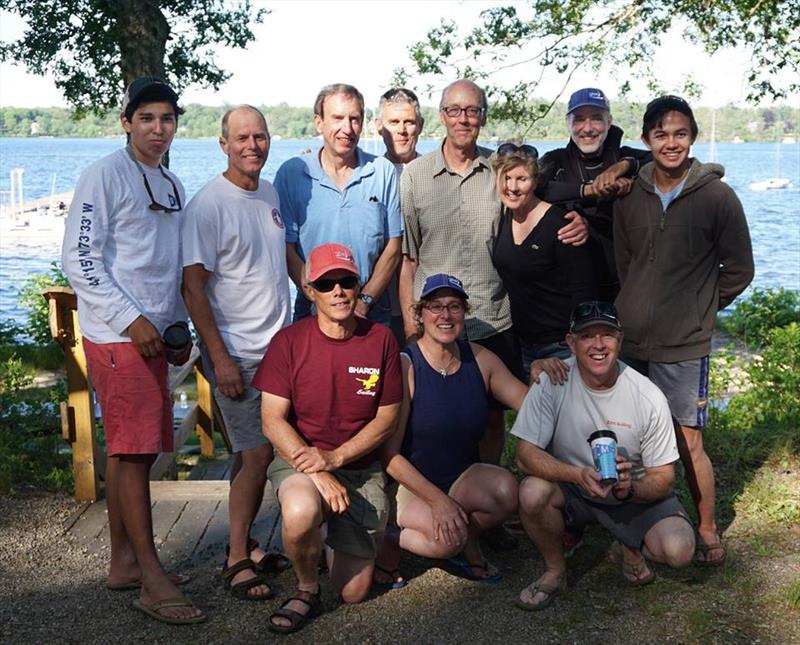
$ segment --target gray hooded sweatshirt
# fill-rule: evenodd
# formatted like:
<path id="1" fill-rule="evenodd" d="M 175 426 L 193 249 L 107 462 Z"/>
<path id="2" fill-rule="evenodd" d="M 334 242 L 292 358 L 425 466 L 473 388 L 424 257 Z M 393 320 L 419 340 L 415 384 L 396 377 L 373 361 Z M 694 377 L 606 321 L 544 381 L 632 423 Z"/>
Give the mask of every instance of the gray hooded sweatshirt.
<path id="1" fill-rule="evenodd" d="M 754 264 L 748 226 L 740 201 L 730 187 L 721 181 L 725 171 L 720 164 L 703 164 L 693 158 L 683 189 L 665 210 L 654 188 L 654 162 L 649 163 L 642 168 L 630 194 L 614 204 L 614 241 L 616 262 L 621 285 L 616 304 L 624 332 L 623 354 L 634 358 L 658 362 L 675 362 L 699 358 L 710 353 L 711 338 L 717 311 L 731 303 L 750 283 L 754 274 Z"/>

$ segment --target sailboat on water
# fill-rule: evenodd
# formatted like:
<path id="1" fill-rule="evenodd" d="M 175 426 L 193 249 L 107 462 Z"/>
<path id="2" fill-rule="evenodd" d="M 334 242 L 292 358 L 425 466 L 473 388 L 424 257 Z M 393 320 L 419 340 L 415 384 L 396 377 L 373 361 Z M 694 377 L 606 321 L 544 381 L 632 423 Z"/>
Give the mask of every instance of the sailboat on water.
<path id="1" fill-rule="evenodd" d="M 771 178 L 751 183 L 749 186 L 750 190 L 759 192 L 763 191 L 788 189 L 792 186 L 791 181 L 787 178 L 781 177 L 781 142 L 776 132 L 776 176 Z"/>

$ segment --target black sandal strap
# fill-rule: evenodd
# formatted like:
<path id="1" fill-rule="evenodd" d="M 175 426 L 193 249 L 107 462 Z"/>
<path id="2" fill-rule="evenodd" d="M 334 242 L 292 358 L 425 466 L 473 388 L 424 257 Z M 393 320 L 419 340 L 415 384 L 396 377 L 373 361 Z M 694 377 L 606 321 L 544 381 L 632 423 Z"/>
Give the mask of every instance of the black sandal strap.
<path id="1" fill-rule="evenodd" d="M 222 571 L 221 576 L 225 581 L 229 581 L 239 573 L 246 570 L 251 570 L 255 573 L 257 573 L 254 562 L 249 558 L 245 558 L 230 566 L 231 567 L 225 566 Z"/>

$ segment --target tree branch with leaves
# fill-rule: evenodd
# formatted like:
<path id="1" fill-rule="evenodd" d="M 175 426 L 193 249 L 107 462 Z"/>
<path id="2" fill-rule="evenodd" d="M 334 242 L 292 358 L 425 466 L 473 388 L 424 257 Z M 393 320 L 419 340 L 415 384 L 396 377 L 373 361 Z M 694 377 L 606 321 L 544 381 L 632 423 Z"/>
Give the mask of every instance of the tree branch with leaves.
<path id="1" fill-rule="evenodd" d="M 118 106 L 124 87 L 139 76 L 153 75 L 165 78 L 178 92 L 192 84 L 218 89 L 231 75 L 216 64 L 213 47 L 217 45 L 240 48 L 255 39 L 251 27 L 261 22 L 267 13 L 267 9 L 254 9 L 250 0 L 234 3 L 220 0 L 6 0 L 3 9 L 20 15 L 28 26 L 19 40 L 0 44 L 0 60 L 22 63 L 35 75 L 53 74 L 56 85 L 80 118 L 90 110 L 99 115 Z"/>
<path id="2" fill-rule="evenodd" d="M 491 8 L 481 12 L 479 24 L 463 34 L 453 20 L 444 20 L 428 32 L 426 39 L 410 46 L 411 69 L 396 69 L 394 82 L 407 82 L 410 75 L 420 75 L 431 93 L 436 77 L 473 79 L 483 84 L 493 104 L 493 117 L 519 123 L 524 137 L 536 121 L 543 117 L 565 90 L 573 74 L 580 68 L 623 70 L 645 80 L 651 93 L 664 92 L 652 63 L 664 36 L 671 28 L 682 28 L 684 38 L 710 54 L 740 46 L 750 52 L 747 100 L 755 103 L 763 99 L 778 99 L 800 90 L 800 3 L 777 0 L 730 0 L 726 3 L 697 0 L 529 0 L 529 2 Z M 533 102 L 533 98 L 547 70 L 560 74 L 560 91 L 549 103 Z M 700 88 L 688 74 L 681 88 L 669 88 L 694 96 Z M 619 88 L 624 96 L 631 88 L 627 80 Z M 509 81 L 509 71 L 513 69 L 519 78 Z"/>

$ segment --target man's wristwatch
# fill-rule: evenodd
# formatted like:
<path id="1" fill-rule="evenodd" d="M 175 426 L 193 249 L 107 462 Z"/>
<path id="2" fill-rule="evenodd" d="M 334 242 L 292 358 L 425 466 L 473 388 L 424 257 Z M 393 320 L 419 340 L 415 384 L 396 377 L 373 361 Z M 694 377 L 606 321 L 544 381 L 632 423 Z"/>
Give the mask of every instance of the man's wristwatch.
<path id="1" fill-rule="evenodd" d="M 630 487 L 629 487 L 627 495 L 623 497 L 619 497 L 616 493 L 612 493 L 615 498 L 616 499 L 621 502 L 624 502 L 630 500 L 635 494 L 635 492 L 632 483 Z"/>
<path id="2" fill-rule="evenodd" d="M 375 299 L 370 295 L 362 292 L 358 295 L 358 299 L 365 303 L 369 309 L 372 307 L 375 301 Z"/>

